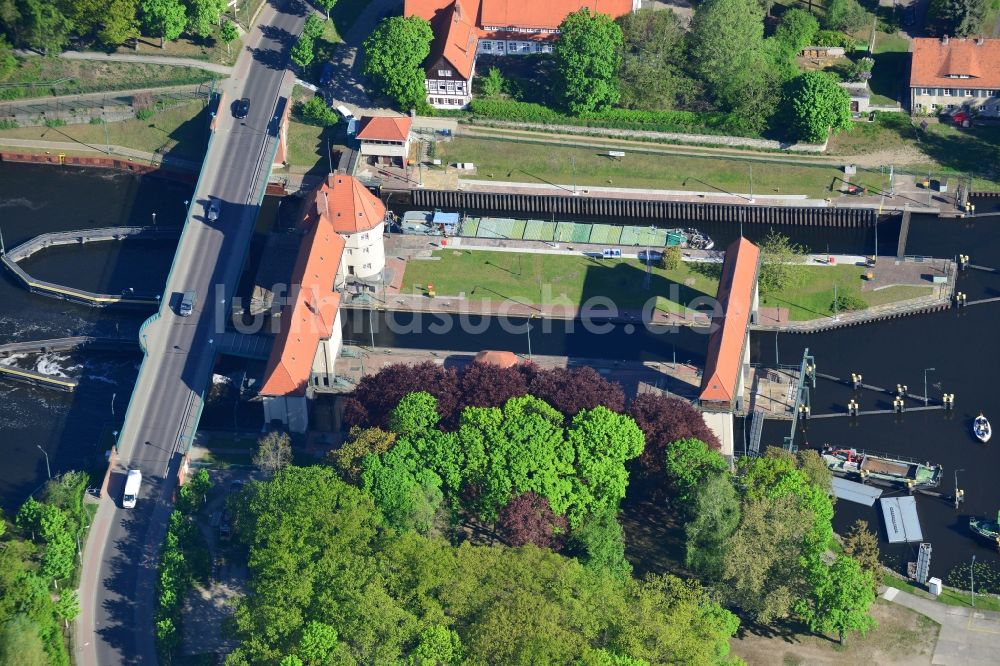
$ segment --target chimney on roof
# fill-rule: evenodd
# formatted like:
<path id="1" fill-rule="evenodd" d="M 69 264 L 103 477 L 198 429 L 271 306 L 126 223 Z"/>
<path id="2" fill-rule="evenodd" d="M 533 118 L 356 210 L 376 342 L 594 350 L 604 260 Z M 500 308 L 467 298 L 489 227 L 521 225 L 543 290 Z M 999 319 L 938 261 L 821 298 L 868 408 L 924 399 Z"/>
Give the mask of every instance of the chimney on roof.
<path id="1" fill-rule="evenodd" d="M 942 44 L 947 45 L 949 42 L 949 38 L 947 34 L 944 34 L 942 37 Z"/>
<path id="2" fill-rule="evenodd" d="M 462 15 L 462 8 L 460 3 L 456 0 L 454 4 L 455 8 L 454 15 L 454 19 L 456 23 L 461 21 Z"/>
<path id="3" fill-rule="evenodd" d="M 321 211 L 321 215 L 329 217 L 329 211 L 328 192 L 323 190 L 323 202 Z"/>

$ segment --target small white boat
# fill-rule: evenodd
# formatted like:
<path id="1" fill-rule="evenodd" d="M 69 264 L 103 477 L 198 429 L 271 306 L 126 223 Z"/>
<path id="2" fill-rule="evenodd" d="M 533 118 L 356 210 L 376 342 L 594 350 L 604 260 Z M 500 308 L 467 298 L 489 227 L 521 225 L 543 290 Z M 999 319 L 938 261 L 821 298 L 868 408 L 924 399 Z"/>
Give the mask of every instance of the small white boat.
<path id="1" fill-rule="evenodd" d="M 990 424 L 987 418 L 981 413 L 974 419 L 973 426 L 973 433 L 977 439 L 984 443 L 989 441 L 992 433 Z"/>

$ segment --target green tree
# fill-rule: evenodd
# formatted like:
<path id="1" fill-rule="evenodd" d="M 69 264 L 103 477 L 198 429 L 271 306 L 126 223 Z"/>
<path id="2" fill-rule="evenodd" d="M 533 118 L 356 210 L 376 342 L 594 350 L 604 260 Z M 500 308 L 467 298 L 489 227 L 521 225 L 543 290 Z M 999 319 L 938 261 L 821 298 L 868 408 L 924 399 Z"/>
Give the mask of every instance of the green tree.
<path id="1" fill-rule="evenodd" d="M 302 120 L 308 124 L 323 127 L 330 127 L 336 125 L 339 121 L 339 116 L 327 103 L 322 96 L 317 96 L 312 97 L 301 104 L 298 109 L 298 114 Z"/>
<path id="2" fill-rule="evenodd" d="M 370 493 L 388 523 L 399 530 L 413 529 L 420 533 L 428 533 L 434 526 L 434 521 L 437 511 L 443 500 L 442 481 L 438 475 L 423 465 L 410 442 L 403 440 L 383 456 L 370 456 L 365 459 L 361 479 L 363 488 Z"/>
<path id="3" fill-rule="evenodd" d="M 856 560 L 864 572 L 871 574 L 871 579 L 876 591 L 881 581 L 883 568 L 880 561 L 880 552 L 878 538 L 876 534 L 868 528 L 868 523 L 860 519 L 853 524 L 843 540 L 843 548 L 844 554 Z"/>
<path id="4" fill-rule="evenodd" d="M 220 23 L 221 17 L 227 6 L 227 0 L 185 0 L 187 8 L 187 31 L 192 34 L 203 38 L 211 36 L 216 28 Z"/>
<path id="5" fill-rule="evenodd" d="M 567 550 L 568 554 L 579 558 L 582 564 L 589 569 L 600 572 L 604 572 L 620 579 L 626 579 L 631 576 L 632 567 L 625 557 L 624 534 L 617 517 L 617 508 L 605 507 L 595 513 L 588 516 L 580 526 L 572 531 Z"/>
<path id="6" fill-rule="evenodd" d="M 832 474 L 824 459 L 817 451 L 809 449 L 805 449 L 798 451 L 795 455 L 797 468 L 802 472 L 808 482 L 816 486 L 821 490 L 829 495 L 833 495 L 832 482 Z"/>
<path id="7" fill-rule="evenodd" d="M 364 429 L 356 426 L 350 430 L 349 439 L 341 448 L 331 451 L 327 456 L 327 462 L 337 469 L 345 480 L 352 483 L 357 483 L 360 478 L 363 460 L 370 455 L 378 456 L 389 450 L 394 444 L 397 437 L 396 433 L 385 431 L 376 427 Z"/>
<path id="8" fill-rule="evenodd" d="M 433 34 L 427 21 L 416 16 L 404 17 L 395 16 L 383 19 L 364 42 L 364 74 L 376 81 L 382 93 L 392 99 L 403 109 L 421 108 L 425 103 L 424 74 L 421 66 L 429 53 Z"/>
<path id="9" fill-rule="evenodd" d="M 314 14 L 310 14 L 306 19 L 302 31 L 302 36 L 315 40 L 321 37 L 325 29 L 324 22 Z"/>
<path id="10" fill-rule="evenodd" d="M 788 97 L 791 134 L 796 140 L 813 143 L 821 143 L 826 140 L 830 131 L 837 131 L 851 128 L 850 98 L 847 92 L 828 74 L 818 71 L 804 73 L 791 82 Z"/>
<path id="11" fill-rule="evenodd" d="M 693 439 L 681 439 L 669 445 L 666 454 L 666 473 L 672 489 L 684 505 L 689 505 L 697 487 L 711 477 L 727 474 L 729 469 L 727 462 L 718 452 L 711 449 L 701 440 Z"/>
<path id="12" fill-rule="evenodd" d="M 693 494 L 690 512 L 691 518 L 685 525 L 686 545 L 685 564 L 707 581 L 717 581 L 722 579 L 726 542 L 740 523 L 740 501 L 729 474 L 717 474 L 710 476 L 697 486 Z"/>
<path id="13" fill-rule="evenodd" d="M 803 246 L 793 243 L 788 237 L 771 228 L 760 245 L 761 254 L 762 258 L 758 276 L 758 285 L 761 295 L 765 297 L 782 292 L 799 284 L 803 274 L 803 261 L 807 254 L 807 249 Z"/>
<path id="14" fill-rule="evenodd" d="M 707 0 L 698 6 L 691 24 L 689 61 L 698 78 L 705 82 L 714 101 L 723 109 L 736 112 L 756 130 L 763 129 L 779 96 L 773 93 L 768 60 L 764 54 L 763 23 L 764 14 L 758 0 Z"/>
<path id="15" fill-rule="evenodd" d="M 22 45 L 39 51 L 45 54 L 60 52 L 68 42 L 73 26 L 72 22 L 61 10 L 57 3 L 46 0 L 18 0 L 17 7 L 20 17 L 20 24 L 17 35 Z"/>
<path id="16" fill-rule="evenodd" d="M 982 33 L 984 21 L 990 9 L 990 3 L 986 0 L 931 0 L 928 9 L 927 21 L 934 34 L 961 37 L 973 37 Z"/>
<path id="17" fill-rule="evenodd" d="M 841 554 L 828 568 L 824 563 L 810 568 L 810 578 L 811 594 L 796 607 L 811 631 L 819 633 L 835 633 L 843 646 L 846 636 L 852 632 L 858 632 L 863 638 L 876 623 L 868 613 L 876 598 L 875 587 L 871 573 L 864 571 L 855 559 Z"/>
<path id="18" fill-rule="evenodd" d="M 306 35 L 302 35 L 296 42 L 292 48 L 290 53 L 290 57 L 293 63 L 303 69 L 307 67 L 311 64 L 315 57 L 314 40 Z"/>
<path id="19" fill-rule="evenodd" d="M 0 628 L 0 666 L 47 666 L 51 663 L 40 635 L 38 625 L 25 615 L 15 615 Z"/>
<path id="20" fill-rule="evenodd" d="M 110 0 L 103 17 L 102 23 L 97 35 L 100 42 L 107 46 L 116 46 L 122 44 L 131 39 L 139 37 L 139 22 L 137 18 L 138 0 Z"/>
<path id="21" fill-rule="evenodd" d="M 172 41 L 181 35 L 187 24 L 187 16 L 185 6 L 178 0 L 140 0 L 139 8 L 141 13 L 143 27 L 150 32 L 149 33 L 160 37 L 161 42 L 160 47 L 164 47 L 166 41 Z"/>
<path id="22" fill-rule="evenodd" d="M 623 43 L 622 29 L 605 14 L 591 14 L 588 8 L 584 8 L 567 16 L 560 25 L 560 34 L 554 50 L 554 54 L 559 81 L 558 88 L 563 106 L 572 113 L 577 114 L 601 110 L 617 103 L 620 96 L 617 77 Z"/>
<path id="23" fill-rule="evenodd" d="M 59 597 L 54 603 L 54 609 L 59 618 L 69 622 L 74 621 L 80 612 L 80 605 L 77 591 L 67 591 L 62 592 Z"/>
<path id="24" fill-rule="evenodd" d="M 783 14 L 779 25 L 775 32 L 775 37 L 780 41 L 785 44 L 792 55 L 796 55 L 804 48 L 811 45 L 812 41 L 819 29 L 819 23 L 810 11 L 798 8 L 792 8 Z"/>
<path id="25" fill-rule="evenodd" d="M 806 587 L 798 557 L 806 527 L 803 521 L 807 518 L 793 497 L 786 496 L 776 499 L 755 499 L 743 503 L 741 520 L 738 529 L 729 536 L 724 547 L 723 578 L 730 600 L 760 623 L 767 624 L 790 613 L 796 600 L 804 595 Z"/>
<path id="26" fill-rule="evenodd" d="M 267 475 L 273 475 L 291 463 L 293 457 L 290 436 L 286 433 L 273 431 L 260 438 L 258 442 L 258 449 L 252 461 L 255 466 Z"/>
<path id="27" fill-rule="evenodd" d="M 322 622 L 312 621 L 307 623 L 303 630 L 298 649 L 298 655 L 306 665 L 328 664 L 338 642 L 338 633 L 334 627 Z"/>
<path id="28" fill-rule="evenodd" d="M 871 15 L 855 0 L 828 0 L 826 4 L 826 12 L 824 20 L 824 28 L 849 32 L 855 32 L 871 24 Z"/>
<path id="29" fill-rule="evenodd" d="M 13 53 L 13 47 L 6 39 L 4 35 L 0 34 L 0 79 L 4 79 L 14 72 L 17 67 L 18 62 Z"/>
<path id="30" fill-rule="evenodd" d="M 665 249 L 662 254 L 659 263 L 659 267 L 665 270 L 674 271 L 681 267 L 682 261 L 682 255 L 679 246 L 672 246 Z"/>
<path id="31" fill-rule="evenodd" d="M 567 437 L 575 453 L 575 474 L 572 478 L 572 486 L 567 513 L 567 517 L 571 526 L 579 525 L 587 514 L 608 509 L 617 510 L 619 503 L 625 496 L 628 480 L 628 472 L 625 467 L 625 462 L 635 458 L 643 452 L 644 436 L 634 421 L 626 415 L 615 413 L 603 406 L 599 406 L 591 410 L 583 410 L 574 417 L 567 432 Z"/>
<path id="32" fill-rule="evenodd" d="M 531 491 L 546 498 L 556 515 L 564 515 L 571 502 L 574 450 L 565 437 L 562 414 L 543 401 L 532 396 L 522 396 L 509 399 L 502 408 L 467 408 L 463 410 L 459 432 L 459 442 L 466 460 L 465 466 L 467 478 L 479 492 L 476 502 L 480 518 L 488 522 L 496 521 L 497 513 L 516 494 Z"/>
<path id="33" fill-rule="evenodd" d="M 197 472 L 180 488 L 175 508 L 185 514 L 192 514 L 198 511 L 204 504 L 208 493 L 211 489 L 213 485 L 211 481 L 207 470 L 202 469 Z"/>
<path id="34" fill-rule="evenodd" d="M 462 647 L 460 638 L 455 631 L 441 625 L 431 625 L 420 631 L 418 643 L 408 658 L 408 663 L 412 666 L 456 666 L 462 662 Z"/>
<path id="35" fill-rule="evenodd" d="M 227 46 L 227 55 L 231 56 L 231 43 L 239 38 L 239 30 L 236 23 L 226 20 L 221 27 L 219 35 L 222 40 Z"/>
<path id="36" fill-rule="evenodd" d="M 313 0 L 313 2 L 316 6 L 325 11 L 327 20 L 331 19 L 330 18 L 330 13 L 332 9 L 336 4 L 337 0 Z"/>
<path id="37" fill-rule="evenodd" d="M 505 81 L 500 70 L 495 67 L 491 67 L 488 71 L 486 76 L 480 79 L 481 93 L 486 97 L 496 97 L 504 91 Z"/>
<path id="38" fill-rule="evenodd" d="M 685 31 L 675 13 L 669 9 L 643 8 L 615 19 L 622 29 L 623 45 L 619 73 L 622 107 L 656 111 L 674 108 L 679 101 L 687 98 L 695 84 L 683 71 Z"/>

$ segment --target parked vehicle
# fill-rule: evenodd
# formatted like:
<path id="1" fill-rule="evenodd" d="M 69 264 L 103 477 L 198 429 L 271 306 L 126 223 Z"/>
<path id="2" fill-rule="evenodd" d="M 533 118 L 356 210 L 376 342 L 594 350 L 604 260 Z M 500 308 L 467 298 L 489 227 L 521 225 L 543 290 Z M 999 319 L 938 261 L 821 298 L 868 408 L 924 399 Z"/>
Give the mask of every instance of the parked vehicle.
<path id="1" fill-rule="evenodd" d="M 178 309 L 178 314 L 183 317 L 189 316 L 193 313 L 193 309 L 196 299 L 196 291 L 188 291 L 183 292 L 181 302 Z"/>
<path id="2" fill-rule="evenodd" d="M 233 103 L 232 112 L 235 119 L 245 119 L 248 115 L 250 107 L 250 98 L 243 98 Z"/>
<path id="3" fill-rule="evenodd" d="M 210 197 L 210 200 L 207 213 L 207 219 L 210 221 L 216 221 L 220 217 L 221 209 L 221 203 L 219 199 L 214 197 Z"/>
<path id="4" fill-rule="evenodd" d="M 142 475 L 140 470 L 136 469 L 128 470 L 125 487 L 122 500 L 122 506 L 125 508 L 133 508 L 135 507 L 142 480 Z"/>
<path id="5" fill-rule="evenodd" d="M 328 62 L 324 65 L 319 82 L 320 86 L 324 87 L 330 84 L 332 80 L 334 72 L 334 68 L 333 63 Z"/>

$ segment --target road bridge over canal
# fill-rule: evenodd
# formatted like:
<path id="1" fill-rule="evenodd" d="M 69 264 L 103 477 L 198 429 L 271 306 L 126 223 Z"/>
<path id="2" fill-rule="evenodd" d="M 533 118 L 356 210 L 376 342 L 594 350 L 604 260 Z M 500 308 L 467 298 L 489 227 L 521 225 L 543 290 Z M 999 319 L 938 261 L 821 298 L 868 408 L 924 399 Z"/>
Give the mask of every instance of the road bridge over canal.
<path id="1" fill-rule="evenodd" d="M 242 269 L 277 145 L 277 116 L 283 111 L 278 99 L 290 93 L 292 78 L 286 71 L 288 49 L 300 31 L 309 7 L 300 0 L 278 0 L 265 4 L 245 42 L 245 48 L 228 79 L 221 86 L 222 95 L 202 169 L 166 285 L 159 311 L 142 326 L 141 339 L 145 355 L 118 439 L 117 456 L 113 455 L 110 479 L 91 528 L 84 557 L 80 589 L 81 611 L 75 634 L 76 662 L 84 666 L 157 663 L 154 639 L 156 564 L 165 532 L 183 448 L 194 433 L 225 323 L 224 315 Z M 126 470 L 139 468 L 144 476 L 137 506 L 129 511 L 117 507 Z M 191 317 L 177 317 L 176 306 L 180 292 L 195 291 L 198 299 Z M 252 100 L 249 115 L 243 122 L 232 117 L 228 104 L 244 96 Z M 205 217 L 210 197 L 221 201 L 221 216 L 212 222 Z"/>

